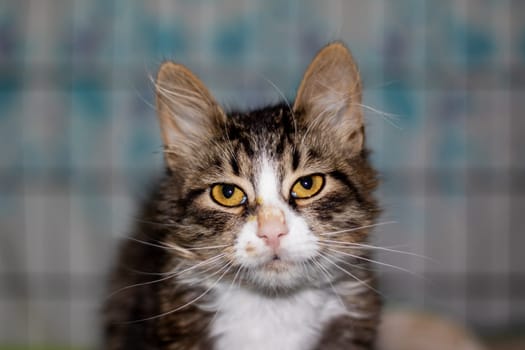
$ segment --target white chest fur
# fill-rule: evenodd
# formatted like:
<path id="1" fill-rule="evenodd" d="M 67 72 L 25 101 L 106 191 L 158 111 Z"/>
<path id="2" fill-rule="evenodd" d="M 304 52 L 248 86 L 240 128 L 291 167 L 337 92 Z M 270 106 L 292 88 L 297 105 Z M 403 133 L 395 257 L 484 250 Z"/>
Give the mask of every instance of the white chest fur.
<path id="1" fill-rule="evenodd" d="M 296 350 L 311 349 L 317 342 L 324 325 L 329 320 L 345 312 L 339 299 L 332 293 L 322 290 L 307 290 L 286 298 L 268 298 L 247 290 L 225 286 L 217 289 L 213 309 L 218 312 L 211 326 L 211 336 L 215 337 L 215 350 L 255 349 Z"/>

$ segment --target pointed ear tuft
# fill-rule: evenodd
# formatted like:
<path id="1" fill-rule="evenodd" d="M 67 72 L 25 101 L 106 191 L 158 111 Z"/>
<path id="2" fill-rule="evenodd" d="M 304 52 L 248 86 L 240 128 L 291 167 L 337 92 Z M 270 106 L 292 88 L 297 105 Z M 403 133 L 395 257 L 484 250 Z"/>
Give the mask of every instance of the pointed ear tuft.
<path id="1" fill-rule="evenodd" d="M 306 71 L 299 87 L 293 109 L 302 115 L 306 124 L 320 128 L 320 132 L 336 135 L 354 151 L 361 151 L 363 147 L 364 137 L 363 118 L 361 104 L 361 81 L 356 64 L 349 50 L 341 42 L 335 42 L 324 47 L 316 56 L 310 64 Z"/>
<path id="2" fill-rule="evenodd" d="M 168 166 L 175 162 L 178 155 L 184 156 L 213 136 L 216 132 L 220 132 L 220 128 L 225 119 L 225 115 L 202 82 L 184 66 L 169 61 L 162 64 L 158 73 L 155 85 L 156 93 L 157 114 L 160 122 L 162 138 L 166 152 L 166 161 Z"/>

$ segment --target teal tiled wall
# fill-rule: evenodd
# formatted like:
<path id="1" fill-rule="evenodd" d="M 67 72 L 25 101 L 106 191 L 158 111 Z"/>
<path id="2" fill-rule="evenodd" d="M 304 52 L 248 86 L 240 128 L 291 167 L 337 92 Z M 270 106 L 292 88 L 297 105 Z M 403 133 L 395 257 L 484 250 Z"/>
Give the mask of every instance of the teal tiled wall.
<path id="1" fill-rule="evenodd" d="M 147 193 L 147 185 L 163 167 L 150 78 L 165 58 L 185 63 L 206 82 L 219 101 L 228 106 L 254 107 L 277 101 L 284 95 L 292 99 L 304 69 L 318 49 L 335 38 L 344 40 L 357 58 L 364 81 L 368 140 L 383 181 L 379 194 L 385 209 L 384 220 L 397 220 L 398 224 L 378 229 L 373 239 L 380 244 L 398 246 L 433 258 L 440 263 L 384 253 L 380 260 L 425 274 L 429 283 L 382 268 L 383 285 L 388 303 L 410 305 L 439 311 L 481 330 L 500 330 L 525 321 L 523 238 L 522 212 L 525 208 L 524 184 L 525 166 L 524 148 L 525 26 L 521 18 L 525 5 L 517 1 L 466 0 L 326 1 L 203 1 L 111 1 L 7 0 L 0 7 L 0 294 L 0 344 L 53 344 L 95 346 L 98 333 L 98 305 L 104 293 L 103 282 L 117 241 L 133 222 L 135 204 Z"/>

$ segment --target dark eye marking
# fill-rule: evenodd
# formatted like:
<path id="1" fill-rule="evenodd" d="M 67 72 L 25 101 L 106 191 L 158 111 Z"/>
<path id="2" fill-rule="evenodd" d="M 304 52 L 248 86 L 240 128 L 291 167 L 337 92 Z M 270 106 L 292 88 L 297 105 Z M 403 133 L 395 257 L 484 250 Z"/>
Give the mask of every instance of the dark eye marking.
<path id="1" fill-rule="evenodd" d="M 247 155 L 247 156 L 251 158 L 254 156 L 255 152 L 255 150 L 253 149 L 251 144 L 250 141 L 243 137 L 239 139 L 241 144 L 242 144 L 244 151 Z"/>
<path id="2" fill-rule="evenodd" d="M 230 165 L 232 169 L 232 171 L 234 175 L 239 176 L 240 172 L 239 167 L 239 165 L 236 158 L 233 156 L 231 156 L 230 159 Z"/>
<path id="3" fill-rule="evenodd" d="M 346 186 L 347 186 L 354 196 L 357 202 L 363 205 L 365 201 L 362 195 L 359 190 L 352 181 L 347 175 L 340 171 L 334 171 L 329 173 L 330 176 L 344 184 Z"/>
<path id="4" fill-rule="evenodd" d="M 199 188 L 197 189 L 192 189 L 184 196 L 184 200 L 186 203 L 190 203 L 191 202 L 197 197 L 206 191 L 204 190 L 206 189 Z"/>
<path id="5" fill-rule="evenodd" d="M 292 155 L 292 167 L 294 171 L 297 170 L 297 169 L 299 165 L 301 156 L 299 151 L 298 150 L 294 148 Z"/>

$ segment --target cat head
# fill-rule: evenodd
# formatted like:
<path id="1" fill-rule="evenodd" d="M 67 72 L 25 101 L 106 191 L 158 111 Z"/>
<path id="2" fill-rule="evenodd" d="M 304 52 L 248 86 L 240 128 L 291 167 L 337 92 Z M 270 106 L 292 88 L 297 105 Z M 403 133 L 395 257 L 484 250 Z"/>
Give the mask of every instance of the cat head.
<path id="1" fill-rule="evenodd" d="M 321 49 L 306 71 L 293 105 L 283 104 L 244 113 L 223 111 L 203 84 L 184 66 L 170 62 L 163 63 L 157 78 L 157 107 L 165 153 L 165 160 L 169 173 L 162 186 L 163 195 L 159 207 L 158 221 L 166 224 L 165 244 L 173 248 L 173 260 L 167 269 L 199 265 L 183 277 L 187 279 L 234 281 L 261 290 L 290 289 L 309 283 L 318 283 L 342 274 L 335 259 L 348 260 L 350 255 L 363 253 L 352 245 L 364 241 L 367 234 L 366 226 L 372 223 L 378 212 L 372 193 L 377 183 L 375 173 L 367 159 L 361 101 L 361 82 L 355 62 L 347 48 L 341 43 L 333 43 Z"/>

